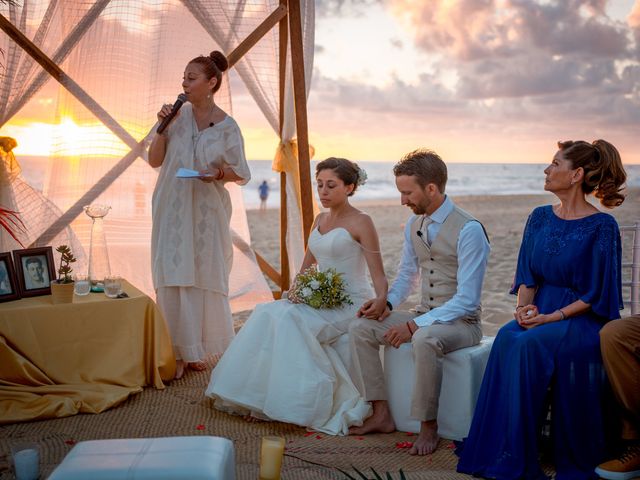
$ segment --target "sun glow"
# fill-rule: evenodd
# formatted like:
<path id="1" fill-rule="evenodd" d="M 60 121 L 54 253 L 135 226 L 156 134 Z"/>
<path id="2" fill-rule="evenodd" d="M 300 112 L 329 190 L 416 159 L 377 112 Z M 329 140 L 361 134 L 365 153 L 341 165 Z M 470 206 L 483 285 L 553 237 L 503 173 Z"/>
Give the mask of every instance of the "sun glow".
<path id="1" fill-rule="evenodd" d="M 77 124 L 72 117 L 67 116 L 61 118 L 60 122 L 56 124 L 38 122 L 10 123 L 3 127 L 2 135 L 13 137 L 19 144 L 14 150 L 17 155 L 44 156 L 54 155 L 68 157 L 91 156 L 112 157 L 123 156 L 129 151 L 128 147 L 115 136 L 107 127 L 100 123 L 84 124 Z"/>

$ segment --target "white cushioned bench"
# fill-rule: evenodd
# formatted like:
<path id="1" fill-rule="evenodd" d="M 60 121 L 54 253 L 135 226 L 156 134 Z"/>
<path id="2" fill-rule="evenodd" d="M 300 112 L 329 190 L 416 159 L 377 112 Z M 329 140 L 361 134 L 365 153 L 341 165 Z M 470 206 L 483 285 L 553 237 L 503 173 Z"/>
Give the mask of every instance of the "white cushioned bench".
<path id="1" fill-rule="evenodd" d="M 443 358 L 443 377 L 439 402 L 438 421 L 439 433 L 441 437 L 454 440 L 460 440 L 467 436 L 494 337 L 483 337 L 479 345 L 450 352 Z M 398 430 L 417 433 L 420 428 L 420 421 L 410 417 L 411 397 L 415 373 L 411 343 L 405 343 L 398 349 L 388 346 L 381 349 L 390 409 Z M 348 333 L 338 338 L 333 346 L 346 365 L 350 365 L 351 357 L 349 347 Z"/>
<path id="2" fill-rule="evenodd" d="M 480 344 L 451 352 L 445 355 L 443 361 L 443 373 L 438 412 L 438 430 L 441 437 L 453 440 L 460 440 L 467 436 L 473 415 L 482 380 L 494 337 L 483 337 Z M 415 370 L 412 353 L 412 347 L 409 342 L 397 349 L 389 346 L 385 347 L 384 357 L 385 379 L 391 412 L 398 430 L 417 433 L 420 429 L 420 421 L 410 417 L 410 409 Z"/>
<path id="3" fill-rule="evenodd" d="M 235 459 L 233 443 L 229 439 L 210 436 L 190 436 L 188 437 L 176 437 L 96 440 L 80 442 L 73 447 L 48 480 L 143 480 L 235 480 Z"/>

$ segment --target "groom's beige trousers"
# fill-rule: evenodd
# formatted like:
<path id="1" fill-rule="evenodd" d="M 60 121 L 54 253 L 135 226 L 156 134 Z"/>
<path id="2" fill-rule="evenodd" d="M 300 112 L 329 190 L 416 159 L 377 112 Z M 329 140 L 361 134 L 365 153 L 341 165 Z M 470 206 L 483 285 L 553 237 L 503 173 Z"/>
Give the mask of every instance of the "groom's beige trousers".
<path id="1" fill-rule="evenodd" d="M 439 323 L 419 328 L 414 334 L 411 341 L 415 368 L 415 375 L 410 416 L 421 421 L 437 420 L 438 405 L 442 378 L 442 357 L 449 352 L 478 344 L 482 337 L 481 324 L 475 316 L 444 323 Z M 379 353 L 379 345 L 390 345 L 383 336 L 390 327 L 398 325 L 406 329 L 406 323 L 417 315 L 410 312 L 394 312 L 382 322 L 359 317 L 350 324 L 349 333 L 352 361 L 352 378 L 366 401 L 387 400 L 384 375 Z"/>

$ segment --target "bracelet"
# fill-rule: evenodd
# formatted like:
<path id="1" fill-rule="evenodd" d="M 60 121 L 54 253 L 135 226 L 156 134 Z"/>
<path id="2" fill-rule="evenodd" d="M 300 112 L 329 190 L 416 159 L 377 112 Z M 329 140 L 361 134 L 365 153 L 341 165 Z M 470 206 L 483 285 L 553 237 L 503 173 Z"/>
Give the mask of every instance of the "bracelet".
<path id="1" fill-rule="evenodd" d="M 414 332 L 412 331 L 408 320 L 406 323 L 406 325 L 411 335 L 412 336 Z"/>
<path id="2" fill-rule="evenodd" d="M 561 316 L 560 321 L 565 320 L 566 316 L 562 309 L 557 309 L 559 310 L 556 310 L 560 315 Z"/>
<path id="3" fill-rule="evenodd" d="M 224 169 L 222 168 L 218 168 L 218 169 L 220 173 L 215 178 L 215 180 L 222 180 L 224 178 L 225 174 Z"/>
<path id="4" fill-rule="evenodd" d="M 386 301 L 386 304 L 390 311 L 393 311 L 393 306 L 390 301 Z"/>
<path id="5" fill-rule="evenodd" d="M 518 305 L 515 307 L 515 311 L 518 312 L 518 309 L 523 308 L 526 306 L 524 305 Z"/>

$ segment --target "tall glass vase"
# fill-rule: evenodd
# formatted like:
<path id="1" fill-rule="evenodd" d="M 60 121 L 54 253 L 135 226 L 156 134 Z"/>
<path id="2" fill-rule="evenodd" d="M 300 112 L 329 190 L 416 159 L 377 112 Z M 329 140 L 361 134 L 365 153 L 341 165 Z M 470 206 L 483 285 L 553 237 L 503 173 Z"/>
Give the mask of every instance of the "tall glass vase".
<path id="1" fill-rule="evenodd" d="M 91 231 L 88 275 L 92 285 L 103 283 L 105 277 L 110 275 L 110 268 L 107 245 L 103 220 L 107 214 L 111 207 L 106 205 L 96 204 L 84 207 L 85 212 L 93 221 Z"/>

